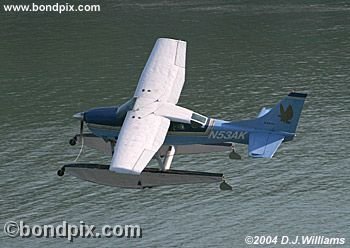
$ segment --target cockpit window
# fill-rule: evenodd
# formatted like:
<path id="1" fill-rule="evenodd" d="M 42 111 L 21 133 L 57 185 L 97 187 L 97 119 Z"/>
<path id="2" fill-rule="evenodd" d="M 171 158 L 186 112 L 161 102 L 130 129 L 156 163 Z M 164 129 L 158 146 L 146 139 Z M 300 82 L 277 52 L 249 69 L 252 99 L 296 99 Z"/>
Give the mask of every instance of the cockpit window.
<path id="1" fill-rule="evenodd" d="M 132 110 L 134 107 L 136 100 L 136 98 L 134 97 L 130 99 L 126 102 L 126 106 L 128 110 Z"/>
<path id="2" fill-rule="evenodd" d="M 132 98 L 130 99 L 126 102 L 117 108 L 117 113 L 116 111 L 117 118 L 122 119 L 124 119 L 128 111 L 133 109 L 134 106 L 136 101 L 136 98 Z"/>

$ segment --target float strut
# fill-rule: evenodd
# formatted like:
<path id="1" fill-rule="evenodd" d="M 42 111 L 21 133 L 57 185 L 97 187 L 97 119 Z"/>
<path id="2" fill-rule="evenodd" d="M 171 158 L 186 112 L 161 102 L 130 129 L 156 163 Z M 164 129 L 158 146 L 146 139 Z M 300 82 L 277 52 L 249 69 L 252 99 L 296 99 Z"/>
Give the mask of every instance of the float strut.
<path id="1" fill-rule="evenodd" d="M 173 146 L 169 146 L 168 151 L 166 153 L 165 158 L 163 163 L 163 167 L 162 170 L 169 170 L 171 166 L 171 164 L 175 154 L 175 147 Z"/>

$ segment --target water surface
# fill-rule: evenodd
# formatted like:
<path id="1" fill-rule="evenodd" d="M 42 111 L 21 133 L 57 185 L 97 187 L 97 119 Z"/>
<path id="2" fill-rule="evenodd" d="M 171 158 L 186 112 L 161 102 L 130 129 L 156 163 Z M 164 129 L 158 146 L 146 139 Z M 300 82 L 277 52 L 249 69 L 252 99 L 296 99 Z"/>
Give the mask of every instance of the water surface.
<path id="1" fill-rule="evenodd" d="M 0 14 L 0 138 L 0 220 L 1 228 L 7 220 L 23 220 L 29 224 L 60 224 L 63 220 L 78 224 L 80 220 L 100 227 L 105 224 L 140 224 L 143 229 L 143 238 L 134 240 L 110 238 L 90 239 L 77 238 L 72 245 L 79 247 L 141 246 L 146 247 L 245 247 L 244 239 L 246 235 L 324 235 L 334 237 L 345 237 L 350 242 L 349 226 L 350 222 L 350 161 L 349 152 L 350 90 L 348 86 L 350 77 L 350 5 L 345 1 L 233 1 L 136 1 L 101 1 L 101 13 L 79 14 Z M 68 176 L 58 178 L 55 171 L 65 163 L 72 162 L 79 151 L 79 147 L 70 147 L 67 142 L 78 130 L 78 123 L 71 118 L 72 114 L 97 106 L 107 106 L 121 103 L 133 95 L 140 73 L 157 37 L 171 37 L 186 40 L 188 44 L 186 83 L 179 104 L 209 116 L 230 120 L 255 117 L 261 107 L 273 105 L 292 90 L 309 93 L 302 115 L 296 139 L 288 144 L 283 144 L 272 160 L 246 158 L 246 146 L 237 146 L 244 159 L 240 161 L 228 160 L 228 154 L 218 153 L 176 157 L 172 168 L 215 172 L 223 172 L 234 190 L 230 192 L 221 192 L 216 184 L 156 188 L 145 190 L 131 190 L 100 186 Z M 0 247 L 61 247 L 69 243 L 66 239 L 10 238 L 0 233 Z M 109 163 L 109 158 L 91 149 L 86 149 L 80 161 L 88 162 Z"/>

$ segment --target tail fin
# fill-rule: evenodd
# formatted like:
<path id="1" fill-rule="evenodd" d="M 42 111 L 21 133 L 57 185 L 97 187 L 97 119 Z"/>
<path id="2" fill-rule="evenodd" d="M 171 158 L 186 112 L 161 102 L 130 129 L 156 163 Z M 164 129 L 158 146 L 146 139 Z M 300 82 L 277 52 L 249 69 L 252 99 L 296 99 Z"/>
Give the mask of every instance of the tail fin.
<path id="1" fill-rule="evenodd" d="M 293 92 L 288 94 L 288 96 L 283 99 L 274 107 L 266 114 L 257 119 L 262 125 L 263 129 L 270 130 L 282 131 L 290 133 L 295 133 L 298 125 L 304 102 L 306 98 L 307 94 L 301 93 L 297 93 Z"/>
<path id="2" fill-rule="evenodd" d="M 291 134 L 295 134 L 301 113 L 305 99 L 308 94 L 301 93 L 291 92 L 276 105 L 272 109 L 268 109 L 264 108 L 263 109 L 258 116 L 258 118 L 252 120 L 237 122 L 242 125 L 243 125 L 257 129 L 269 131 L 281 131 L 286 132 Z"/>
<path id="3" fill-rule="evenodd" d="M 248 156 L 259 158 L 271 158 L 283 141 L 288 141 L 294 138 L 297 127 L 303 106 L 307 94 L 292 92 L 271 109 L 263 108 L 256 119 L 237 122 L 235 124 L 255 129 L 254 131 L 249 133 L 248 152 Z"/>

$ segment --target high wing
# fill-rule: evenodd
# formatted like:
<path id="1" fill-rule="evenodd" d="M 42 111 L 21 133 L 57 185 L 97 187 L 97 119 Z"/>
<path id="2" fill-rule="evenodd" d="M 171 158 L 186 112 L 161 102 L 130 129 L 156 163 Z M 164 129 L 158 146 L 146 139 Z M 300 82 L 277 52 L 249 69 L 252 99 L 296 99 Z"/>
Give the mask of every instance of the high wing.
<path id="1" fill-rule="evenodd" d="M 177 40 L 167 39 L 162 38 L 157 40 L 152 52 L 142 73 L 134 95 L 135 102 L 133 108 L 127 114 L 116 143 L 112 160 L 110 170 L 120 173 L 135 174 L 140 174 L 164 142 L 170 123 L 170 119 L 163 114 L 167 108 L 176 114 L 181 112 L 181 116 L 185 116 L 188 120 L 192 112 L 181 109 L 175 105 L 179 99 L 185 78 L 186 42 Z"/>
<path id="2" fill-rule="evenodd" d="M 178 102 L 185 79 L 186 48 L 186 42 L 178 40 L 159 38 L 157 41 L 142 73 L 137 87 L 135 92 L 134 97 L 147 97 L 152 99 L 175 104 Z"/>

